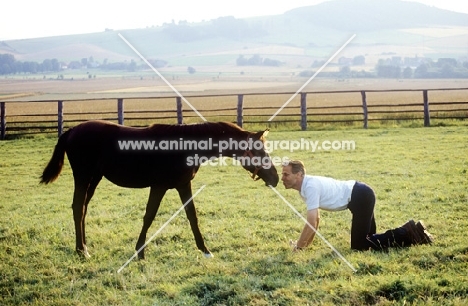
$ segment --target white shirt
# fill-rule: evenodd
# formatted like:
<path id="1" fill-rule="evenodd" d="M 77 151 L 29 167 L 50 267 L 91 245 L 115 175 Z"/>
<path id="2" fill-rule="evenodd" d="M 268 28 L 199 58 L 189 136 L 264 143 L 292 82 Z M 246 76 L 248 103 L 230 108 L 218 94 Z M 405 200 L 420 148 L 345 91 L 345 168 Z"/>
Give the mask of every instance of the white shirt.
<path id="1" fill-rule="evenodd" d="M 356 182 L 355 180 L 340 181 L 329 177 L 305 175 L 302 184 L 300 194 L 307 206 L 307 210 L 319 208 L 330 211 L 337 211 L 346 209 L 351 199 L 352 190 Z"/>

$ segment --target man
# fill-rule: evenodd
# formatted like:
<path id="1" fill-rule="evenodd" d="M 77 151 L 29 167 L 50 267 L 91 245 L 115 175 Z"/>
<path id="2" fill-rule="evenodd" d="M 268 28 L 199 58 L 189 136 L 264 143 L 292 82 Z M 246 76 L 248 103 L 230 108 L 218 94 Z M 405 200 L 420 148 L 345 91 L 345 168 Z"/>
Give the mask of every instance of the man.
<path id="1" fill-rule="evenodd" d="M 304 164 L 298 160 L 292 160 L 283 164 L 282 173 L 282 181 L 286 189 L 294 189 L 299 191 L 307 206 L 307 223 L 304 227 L 298 241 L 292 245 L 295 251 L 307 247 L 313 240 L 320 221 L 319 209 L 330 211 L 338 211 L 349 209 L 352 214 L 351 237 L 351 248 L 357 250 L 366 250 L 370 249 L 381 250 L 391 247 L 404 247 L 412 245 L 431 243 L 433 239 L 420 220 L 417 224 L 412 219 L 401 227 L 388 231 L 383 234 L 376 234 L 376 225 L 374 215 L 374 208 L 376 199 L 374 191 L 366 184 L 353 180 L 342 181 L 327 177 L 306 175 Z"/>

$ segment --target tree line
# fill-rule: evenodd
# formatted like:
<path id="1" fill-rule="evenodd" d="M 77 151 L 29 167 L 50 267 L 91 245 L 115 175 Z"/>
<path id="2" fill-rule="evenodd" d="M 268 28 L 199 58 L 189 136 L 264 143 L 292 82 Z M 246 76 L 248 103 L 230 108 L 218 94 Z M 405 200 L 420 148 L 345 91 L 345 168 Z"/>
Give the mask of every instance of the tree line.
<path id="1" fill-rule="evenodd" d="M 237 66 L 275 66 L 277 67 L 282 65 L 284 63 L 280 61 L 268 58 L 263 58 L 258 54 L 256 54 L 249 58 L 245 58 L 244 55 L 241 55 L 237 58 L 236 63 Z"/>
<path id="2" fill-rule="evenodd" d="M 460 62 L 453 58 L 439 58 L 436 62 L 429 58 L 407 58 L 403 59 L 399 57 L 380 59 L 375 67 L 374 71 L 355 71 L 351 67 L 365 64 L 365 56 L 357 56 L 351 59 L 341 58 L 338 62 L 339 69 L 335 72 L 322 72 L 321 76 L 328 77 L 351 78 L 370 78 L 374 77 L 385 78 L 468 78 L 468 61 Z M 104 70 L 135 71 L 147 69 L 146 64 L 138 64 L 135 60 L 120 62 L 109 62 L 105 59 L 102 64 L 94 61 L 93 57 L 85 58 L 65 64 L 56 59 L 46 59 L 41 62 L 25 61 L 19 61 L 11 54 L 0 54 L 0 75 L 4 75 L 24 73 L 37 74 L 37 73 L 58 72 L 64 69 L 98 68 Z M 241 55 L 236 59 L 236 65 L 241 66 L 279 66 L 286 64 L 278 60 L 264 58 L 257 54 L 248 58 Z M 167 61 L 159 59 L 149 59 L 148 61 L 156 68 L 160 68 L 168 65 Z M 299 73 L 299 76 L 308 77 L 314 74 L 314 71 L 306 70 Z M 320 67 L 325 62 L 316 60 L 311 66 L 311 68 Z M 189 67 L 189 73 L 194 74 L 196 71 L 193 67 Z"/>
<path id="3" fill-rule="evenodd" d="M 135 71 L 147 68 L 146 64 L 138 64 L 135 60 L 120 62 L 109 62 L 105 60 L 101 63 L 94 61 L 93 57 L 83 58 L 80 60 L 74 60 L 67 63 L 60 62 L 58 59 L 46 59 L 41 62 L 27 61 L 19 61 L 15 59 L 14 55 L 10 54 L 0 54 L 0 75 L 21 74 L 19 73 L 32 74 L 54 72 L 59 72 L 65 69 L 97 68 L 105 70 Z M 159 68 L 163 67 L 168 64 L 166 61 L 158 59 L 150 59 L 148 60 L 154 67 Z"/>
<path id="4" fill-rule="evenodd" d="M 422 79 L 455 78 L 468 78 L 468 61 L 461 62 L 453 58 L 440 58 L 436 61 L 429 58 L 407 58 L 403 59 L 399 57 L 395 57 L 384 59 L 380 59 L 376 65 L 374 71 L 352 70 L 353 66 L 365 65 L 365 56 L 358 56 L 345 62 L 340 59 L 338 65 L 338 71 L 321 72 L 321 76 L 325 77 L 344 78 L 403 78 L 407 79 L 414 78 Z M 302 77 L 309 77 L 316 72 L 309 70 L 304 70 L 298 74 Z M 321 67 L 326 61 L 315 61 L 311 66 L 311 68 Z"/>
<path id="5" fill-rule="evenodd" d="M 468 61 L 460 62 L 453 58 L 439 58 L 436 62 L 428 58 L 422 59 L 415 69 L 408 65 L 404 65 L 399 57 L 397 57 L 390 59 L 380 59 L 375 69 L 375 73 L 377 77 L 388 78 L 468 78 Z"/>
<path id="6" fill-rule="evenodd" d="M 61 65 L 57 59 L 46 59 L 41 63 L 36 62 L 32 61 L 17 61 L 12 54 L 0 54 L 0 75 L 14 74 L 21 73 L 33 73 L 31 74 L 46 72 L 57 72 L 61 70 Z"/>
<path id="7" fill-rule="evenodd" d="M 255 38 L 267 35 L 268 34 L 266 30 L 265 31 L 260 23 L 249 23 L 242 19 L 237 19 L 231 15 L 214 19 L 210 23 L 194 26 L 190 26 L 187 21 L 180 21 L 177 25 L 175 22 L 169 23 L 165 23 L 164 26 L 163 32 L 174 40 L 181 42 L 187 42 L 206 39 L 219 38 L 219 37 L 236 40 L 240 40 L 248 38 Z"/>

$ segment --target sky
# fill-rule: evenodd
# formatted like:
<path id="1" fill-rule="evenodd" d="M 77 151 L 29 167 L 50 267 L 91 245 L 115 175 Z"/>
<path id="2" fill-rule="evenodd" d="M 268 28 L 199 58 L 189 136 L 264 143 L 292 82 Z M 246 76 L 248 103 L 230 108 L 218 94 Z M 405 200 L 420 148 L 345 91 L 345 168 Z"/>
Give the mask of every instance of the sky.
<path id="1" fill-rule="evenodd" d="M 99 32 L 109 29 L 117 30 L 143 28 L 157 26 L 175 21 L 185 20 L 189 22 L 198 22 L 225 16 L 232 16 L 239 18 L 281 14 L 294 8 L 313 5 L 330 0 L 310 0 L 262 1 L 246 0 L 229 1 L 209 0 L 180 0 L 150 1 L 146 0 L 118 1 L 81 0 L 76 2 L 52 0 L 15 0 L 2 3 L 2 15 L 0 19 L 0 40 L 9 40 L 42 37 Z M 460 0 L 416 0 L 412 2 L 418 2 L 444 9 L 468 14 L 468 3 Z"/>

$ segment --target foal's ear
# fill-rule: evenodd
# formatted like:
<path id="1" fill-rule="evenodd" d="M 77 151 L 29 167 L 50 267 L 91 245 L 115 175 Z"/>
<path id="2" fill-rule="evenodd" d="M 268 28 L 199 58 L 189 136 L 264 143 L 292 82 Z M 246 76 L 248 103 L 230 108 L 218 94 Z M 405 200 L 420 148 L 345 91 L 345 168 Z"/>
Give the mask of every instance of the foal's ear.
<path id="1" fill-rule="evenodd" d="M 255 133 L 255 137 L 259 139 L 265 138 L 268 134 L 269 132 L 269 128 L 265 129 L 264 131 L 262 131 Z"/>

